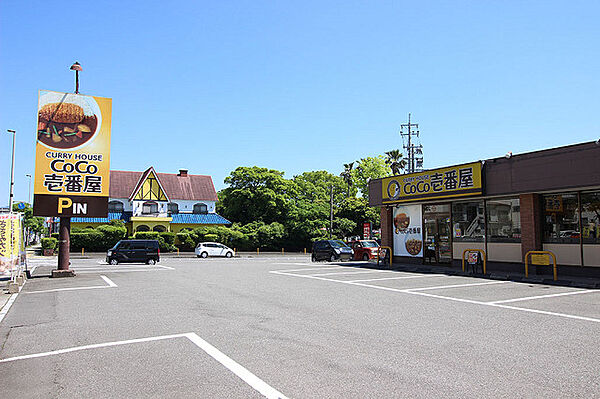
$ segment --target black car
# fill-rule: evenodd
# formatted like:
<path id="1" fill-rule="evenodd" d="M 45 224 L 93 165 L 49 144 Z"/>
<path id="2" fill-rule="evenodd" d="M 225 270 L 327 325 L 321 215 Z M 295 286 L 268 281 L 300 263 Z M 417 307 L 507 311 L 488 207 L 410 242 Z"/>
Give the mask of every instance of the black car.
<path id="1" fill-rule="evenodd" d="M 350 260 L 353 256 L 353 250 L 341 240 L 320 240 L 313 243 L 312 254 L 311 260 L 314 262 L 321 260 L 328 260 L 332 262 L 339 260 Z"/>
<path id="2" fill-rule="evenodd" d="M 107 263 L 114 265 L 127 262 L 142 262 L 152 265 L 158 262 L 160 253 L 159 245 L 157 240 L 120 240 L 114 247 L 108 250 L 106 259 Z"/>

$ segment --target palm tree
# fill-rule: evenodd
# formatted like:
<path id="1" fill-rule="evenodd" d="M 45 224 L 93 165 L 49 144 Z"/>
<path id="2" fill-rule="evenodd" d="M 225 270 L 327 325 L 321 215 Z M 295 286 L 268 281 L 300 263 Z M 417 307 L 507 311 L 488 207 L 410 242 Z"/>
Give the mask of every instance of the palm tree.
<path id="1" fill-rule="evenodd" d="M 389 165 L 392 171 L 393 175 L 400 175 L 402 170 L 406 167 L 407 162 L 403 158 L 403 154 L 397 149 L 385 152 L 386 158 L 385 163 Z"/>
<path id="2" fill-rule="evenodd" d="M 350 191 L 352 184 L 352 177 L 351 173 L 353 168 L 354 162 L 350 162 L 352 163 L 344 164 L 344 170 L 340 175 L 347 184 L 348 185 L 347 196 L 349 199 L 350 197 Z"/>

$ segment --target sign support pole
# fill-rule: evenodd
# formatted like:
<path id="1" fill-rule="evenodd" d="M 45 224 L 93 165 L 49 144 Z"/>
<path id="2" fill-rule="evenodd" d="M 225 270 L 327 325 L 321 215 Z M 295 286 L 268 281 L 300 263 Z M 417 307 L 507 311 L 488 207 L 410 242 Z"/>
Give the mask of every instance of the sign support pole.
<path id="1" fill-rule="evenodd" d="M 60 217 L 59 238 L 58 269 L 52 271 L 52 277 L 75 277 L 75 272 L 69 269 L 70 263 L 70 234 L 71 222 L 70 217 Z M 75 94 L 79 94 L 79 73 L 82 69 L 81 65 L 77 62 L 76 62 L 69 68 L 75 71 L 76 75 L 75 86 Z"/>
<path id="2" fill-rule="evenodd" d="M 59 238 L 59 243 L 58 266 L 58 271 L 63 271 L 70 272 L 69 268 L 70 260 L 70 217 L 60 217 Z"/>

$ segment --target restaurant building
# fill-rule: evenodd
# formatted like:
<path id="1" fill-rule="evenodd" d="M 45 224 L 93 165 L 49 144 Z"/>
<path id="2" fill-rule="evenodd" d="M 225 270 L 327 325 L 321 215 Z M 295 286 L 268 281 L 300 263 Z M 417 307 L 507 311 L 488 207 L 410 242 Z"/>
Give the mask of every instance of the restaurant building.
<path id="1" fill-rule="evenodd" d="M 587 276 L 600 276 L 600 141 L 579 144 L 515 155 L 510 153 L 503 157 L 409 174 L 373 180 L 369 184 L 369 205 L 381 208 L 382 245 L 391 247 L 396 262 L 441 264 L 459 266 L 465 249 L 482 249 L 487 256 L 488 271 L 501 270 L 523 271 L 524 257 L 529 250 L 550 251 L 556 256 L 559 274 Z M 549 272 L 548 266 L 537 266 L 538 272 Z"/>
<path id="2" fill-rule="evenodd" d="M 127 228 L 130 235 L 136 232 L 152 231 L 163 232 L 167 231 L 176 232 L 187 229 L 192 229 L 202 226 L 229 225 L 231 222 L 216 213 L 217 194 L 210 176 L 188 174 L 188 170 L 182 169 L 176 174 L 158 173 L 151 167 L 142 172 L 110 170 L 110 179 L 108 217 L 92 218 L 72 217 L 71 222 L 73 227 L 95 227 L 115 219 L 122 220 Z"/>

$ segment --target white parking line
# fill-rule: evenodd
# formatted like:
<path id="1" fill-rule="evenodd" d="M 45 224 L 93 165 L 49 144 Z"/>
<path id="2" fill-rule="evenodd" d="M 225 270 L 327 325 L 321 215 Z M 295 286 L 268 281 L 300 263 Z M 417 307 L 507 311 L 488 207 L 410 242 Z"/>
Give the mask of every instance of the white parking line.
<path id="1" fill-rule="evenodd" d="M 491 281 L 489 282 L 472 283 L 462 284 L 451 285 L 439 286 L 431 286 L 419 288 L 413 288 L 407 289 L 405 290 L 411 292 L 414 291 L 420 291 L 433 290 L 446 289 L 464 287 L 475 286 L 488 285 L 508 283 L 511 281 Z"/>
<path id="2" fill-rule="evenodd" d="M 70 291 L 83 290 L 95 289 L 112 288 L 119 287 L 107 277 L 103 275 L 99 276 L 109 285 L 105 286 L 92 286 L 80 287 L 64 288 L 44 290 L 34 291 L 25 291 L 25 293 L 30 294 L 44 293 L 53 292 Z"/>
<path id="3" fill-rule="evenodd" d="M 99 276 L 111 287 L 117 287 L 117 285 L 111 280 L 107 277 L 103 275 Z"/>
<path id="4" fill-rule="evenodd" d="M 446 275 L 432 274 L 430 275 L 423 275 L 409 276 L 393 277 L 389 277 L 370 279 L 356 280 L 348 281 L 349 283 L 366 282 L 374 281 L 391 280 L 408 279 L 423 278 L 438 277 L 442 277 Z"/>
<path id="5" fill-rule="evenodd" d="M 322 270 L 343 269 L 347 269 L 347 267 L 339 266 L 330 266 L 328 267 L 311 268 L 293 269 L 277 270 L 272 272 L 285 272 L 304 271 L 309 271 Z"/>
<path id="6" fill-rule="evenodd" d="M 191 342 L 225 367 L 254 389 L 267 398 L 272 399 L 287 399 L 287 397 L 269 385 L 261 379 L 203 339 L 195 333 L 184 333 L 143 338 L 109 342 L 68 348 L 46 352 L 13 357 L 4 359 L 0 359 L 0 363 L 4 363 L 16 361 L 64 354 L 79 351 L 139 343 L 156 341 L 179 338 L 186 338 Z"/>
<path id="7" fill-rule="evenodd" d="M 279 262 L 277 263 L 272 263 L 270 264 L 277 265 L 289 265 L 306 266 L 313 266 L 315 265 L 311 263 L 307 263 L 289 262 Z M 324 265 L 321 267 L 325 267 L 328 265 Z"/>
<path id="8" fill-rule="evenodd" d="M 387 271 L 377 270 L 362 270 L 360 271 L 352 271 L 344 272 L 336 273 L 338 272 L 330 273 L 314 274 L 311 276 L 319 276 L 338 275 L 344 275 L 357 274 L 374 273 L 378 273 L 385 272 Z"/>
<path id="9" fill-rule="evenodd" d="M 167 266 L 160 265 L 156 264 L 155 267 L 161 268 L 169 270 L 175 270 L 175 268 Z"/>
<path id="10" fill-rule="evenodd" d="M 140 272 L 161 272 L 165 269 L 155 268 L 148 269 L 130 269 L 120 270 L 102 269 L 94 271 L 84 270 L 86 271 L 78 271 L 75 273 L 80 274 L 97 274 L 101 272 L 104 273 L 119 273 Z"/>
<path id="11" fill-rule="evenodd" d="M 11 296 L 4 306 L 0 312 L 0 324 L 4 318 L 13 304 L 16 299 L 16 298 L 18 295 L 18 293 L 15 293 L 11 295 Z"/>
<path id="12" fill-rule="evenodd" d="M 189 333 L 185 336 L 197 346 L 224 366 L 265 397 L 275 399 L 287 399 L 282 393 L 276 390 L 238 363 L 233 360 L 210 344 L 194 333 Z"/>
<path id="13" fill-rule="evenodd" d="M 495 301 L 486 303 L 493 304 L 498 304 L 515 302 L 546 298 L 564 296 L 583 294 L 587 293 L 596 292 L 600 292 L 593 290 L 579 290 L 581 291 L 576 291 L 544 295 L 525 297 L 497 301 Z"/>
<path id="14" fill-rule="evenodd" d="M 416 291 L 409 289 L 399 289 L 388 287 L 366 284 L 359 282 L 346 281 L 308 275 L 301 275 L 290 273 L 286 273 L 282 271 L 270 271 L 270 273 L 312 279 L 327 281 L 337 283 L 364 287 L 413 295 L 417 295 L 450 301 L 466 303 L 500 308 L 547 315 L 562 317 L 572 319 L 600 323 L 600 319 L 561 313 L 551 312 L 533 309 L 517 307 L 495 303 L 484 302 L 460 298 L 449 297 L 428 293 L 421 290 Z M 444 286 L 432 286 L 431 289 L 438 289 Z M 431 287 L 422 287 L 428 289 Z"/>

